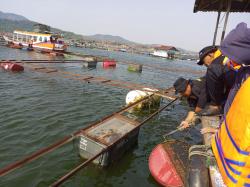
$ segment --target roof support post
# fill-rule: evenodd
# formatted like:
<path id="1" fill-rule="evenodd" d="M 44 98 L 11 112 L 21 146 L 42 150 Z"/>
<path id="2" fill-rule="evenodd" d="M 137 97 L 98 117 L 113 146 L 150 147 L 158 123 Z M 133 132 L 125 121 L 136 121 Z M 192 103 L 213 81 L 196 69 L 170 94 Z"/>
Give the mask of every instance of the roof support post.
<path id="1" fill-rule="evenodd" d="M 223 40 L 225 35 L 225 32 L 228 20 L 229 14 L 231 7 L 231 0 L 228 0 L 228 5 L 226 15 L 223 29 L 221 37 L 221 44 Z"/>
<path id="2" fill-rule="evenodd" d="M 216 26 L 214 34 L 213 42 L 213 46 L 215 46 L 217 35 L 219 22 L 221 13 L 221 11 L 219 11 L 218 14 L 217 19 Z"/>

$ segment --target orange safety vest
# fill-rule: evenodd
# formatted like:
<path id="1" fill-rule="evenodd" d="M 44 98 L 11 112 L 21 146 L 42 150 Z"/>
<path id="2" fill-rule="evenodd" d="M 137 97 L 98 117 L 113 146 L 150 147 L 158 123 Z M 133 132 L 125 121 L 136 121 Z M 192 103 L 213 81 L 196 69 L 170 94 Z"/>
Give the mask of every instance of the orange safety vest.
<path id="1" fill-rule="evenodd" d="M 250 76 L 242 85 L 235 97 L 231 106 L 224 120 L 215 136 L 211 141 L 212 147 L 213 152 L 215 156 L 219 170 L 222 176 L 224 182 L 227 186 L 232 187 L 250 187 L 250 98 L 249 100 L 250 92 Z"/>
<path id="2" fill-rule="evenodd" d="M 231 60 L 226 56 L 225 57 L 222 63 L 224 65 L 226 65 L 230 68 L 236 71 L 240 69 L 241 65 L 240 65 L 235 62 Z M 215 51 L 213 59 L 215 59 L 222 55 L 222 52 L 218 49 L 219 50 Z"/>

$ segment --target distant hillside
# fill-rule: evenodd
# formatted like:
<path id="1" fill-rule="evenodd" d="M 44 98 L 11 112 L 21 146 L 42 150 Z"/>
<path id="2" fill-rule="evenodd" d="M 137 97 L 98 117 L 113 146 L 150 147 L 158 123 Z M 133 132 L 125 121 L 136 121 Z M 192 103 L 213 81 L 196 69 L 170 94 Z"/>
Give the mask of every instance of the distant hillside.
<path id="1" fill-rule="evenodd" d="M 5 19 L 15 21 L 28 21 L 28 19 L 20 15 L 15 14 L 11 13 L 5 13 L 0 11 L 0 19 Z"/>
<path id="2" fill-rule="evenodd" d="M 15 30 L 21 30 L 32 31 L 33 29 L 33 25 L 37 23 L 38 22 L 35 22 L 31 21 L 24 17 L 16 14 L 8 13 L 4 13 L 0 11 L 0 32 L 12 32 Z M 77 40 L 82 39 L 90 40 L 103 41 L 108 41 L 112 42 L 128 44 L 134 43 L 130 41 L 123 38 L 119 36 L 106 35 L 98 34 L 94 35 L 86 36 L 81 35 L 70 32 L 65 31 L 55 28 L 51 27 L 51 31 L 54 32 L 58 33 L 62 33 L 66 39 L 72 39 L 72 38 Z"/>
<path id="3" fill-rule="evenodd" d="M 19 30 L 32 31 L 33 29 L 33 25 L 36 24 L 37 24 L 37 22 L 31 21 L 26 18 L 25 17 L 14 14 L 6 13 L 2 13 L 1 11 L 0 16 L 0 32 L 12 32 L 15 30 Z M 75 34 L 75 33 L 64 31 L 55 28 L 51 28 L 51 31 L 57 33 L 62 33 L 66 39 L 72 38 L 77 39 L 82 39 L 83 37 L 83 36 Z M 12 16 L 9 16 L 10 15 Z"/>
<path id="4" fill-rule="evenodd" d="M 119 36 L 107 35 L 100 34 L 96 34 L 94 35 L 88 36 L 84 36 L 85 38 L 90 39 L 102 41 L 109 41 L 118 43 L 131 44 L 135 44 L 135 43 L 123 38 Z"/>
<path id="5" fill-rule="evenodd" d="M 33 24 L 37 23 L 35 22 L 34 22 L 27 20 L 13 21 L 15 20 L 1 19 L 0 17 L 0 32 L 13 32 L 15 30 L 21 30 L 32 31 L 33 29 Z"/>
<path id="6" fill-rule="evenodd" d="M 198 55 L 198 52 L 188 50 L 180 48 L 177 48 L 181 53 L 186 54 L 194 55 L 194 56 Z"/>

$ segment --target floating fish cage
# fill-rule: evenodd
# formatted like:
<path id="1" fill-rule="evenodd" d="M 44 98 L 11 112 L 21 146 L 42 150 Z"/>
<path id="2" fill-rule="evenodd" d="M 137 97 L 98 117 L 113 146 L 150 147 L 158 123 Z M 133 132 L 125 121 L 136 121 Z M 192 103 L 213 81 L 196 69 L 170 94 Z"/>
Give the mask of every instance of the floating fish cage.
<path id="1" fill-rule="evenodd" d="M 137 144 L 138 140 L 139 128 L 135 129 L 140 123 L 136 121 L 124 116 L 116 113 L 113 117 L 103 121 L 103 122 L 99 123 L 84 130 L 84 131 L 80 138 L 79 149 L 80 156 L 85 159 L 89 159 L 104 149 L 108 150 L 94 160 L 93 162 L 104 167 L 117 160 L 123 156 L 125 152 L 126 152 L 130 149 Z M 111 145 L 114 145 L 108 149 L 107 149 Z"/>

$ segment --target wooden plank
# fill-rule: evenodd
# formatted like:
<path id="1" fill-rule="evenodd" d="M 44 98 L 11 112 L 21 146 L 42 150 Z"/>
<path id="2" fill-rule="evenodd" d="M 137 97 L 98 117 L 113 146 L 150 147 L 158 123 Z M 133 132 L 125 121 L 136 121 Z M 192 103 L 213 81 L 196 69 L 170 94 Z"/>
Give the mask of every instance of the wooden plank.
<path id="1" fill-rule="evenodd" d="M 214 128 L 218 128 L 220 124 L 219 123 L 220 120 L 218 116 L 204 116 L 201 118 L 202 124 L 202 128 L 210 127 Z M 215 177 L 216 169 L 218 172 L 218 170 L 217 166 L 209 166 L 209 172 L 211 185 L 212 187 L 216 187 L 215 181 L 216 175 Z M 203 140 L 205 144 L 210 146 L 211 144 L 211 138 L 215 135 L 212 133 L 207 133 L 203 135 Z M 208 153 L 212 154 L 212 149 L 208 150 Z"/>
<path id="2" fill-rule="evenodd" d="M 204 116 L 201 118 L 202 122 L 202 126 L 203 128 L 207 127 L 218 128 L 219 126 L 219 117 L 217 116 Z M 210 145 L 211 137 L 215 134 L 211 133 L 207 133 L 203 135 L 203 138 L 205 145 Z"/>

